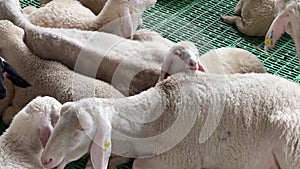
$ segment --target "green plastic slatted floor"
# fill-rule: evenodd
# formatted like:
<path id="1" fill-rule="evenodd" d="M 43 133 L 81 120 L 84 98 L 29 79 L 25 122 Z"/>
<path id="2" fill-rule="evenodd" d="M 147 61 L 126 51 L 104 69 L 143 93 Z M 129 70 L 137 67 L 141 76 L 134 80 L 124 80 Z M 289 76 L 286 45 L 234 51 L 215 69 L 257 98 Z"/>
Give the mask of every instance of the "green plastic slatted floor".
<path id="1" fill-rule="evenodd" d="M 243 48 L 257 55 L 264 65 L 269 73 L 276 74 L 299 83 L 300 79 L 298 61 L 293 41 L 288 35 L 284 35 L 277 43 L 275 48 L 269 51 L 269 55 L 258 49 L 263 49 L 263 38 L 256 38 L 244 36 L 238 32 L 235 27 L 224 23 L 220 20 L 220 15 L 232 15 L 237 1 L 227 0 L 158 0 L 157 4 L 152 8 L 148 9 L 143 16 L 144 23 L 142 28 L 147 28 L 158 32 L 165 37 L 173 41 L 177 42 L 181 40 L 190 40 L 196 44 L 201 54 L 202 54 L 211 49 L 223 47 L 236 47 Z M 68 165 L 66 168 L 71 169 L 83 169 L 87 160 L 81 159 Z M 34 0 L 20 0 L 22 7 L 30 5 L 39 7 L 38 1 Z M 118 166 L 118 169 L 130 169 L 130 164 Z M 4 130 L 6 126 L 0 124 L 0 133 Z"/>

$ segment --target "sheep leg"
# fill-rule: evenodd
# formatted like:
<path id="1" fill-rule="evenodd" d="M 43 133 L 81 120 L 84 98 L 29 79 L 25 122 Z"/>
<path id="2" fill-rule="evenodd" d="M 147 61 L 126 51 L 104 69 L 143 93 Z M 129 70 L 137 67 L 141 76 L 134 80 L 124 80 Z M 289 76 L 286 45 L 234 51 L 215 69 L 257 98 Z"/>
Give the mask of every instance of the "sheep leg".
<path id="1" fill-rule="evenodd" d="M 240 17 L 237 16 L 221 16 L 221 19 L 226 23 L 231 24 L 235 24 L 236 23 L 238 18 Z"/>
<path id="2" fill-rule="evenodd" d="M 239 0 L 239 1 L 236 6 L 234 12 L 236 14 L 240 15 L 241 14 L 241 10 L 243 5 L 243 0 Z"/>

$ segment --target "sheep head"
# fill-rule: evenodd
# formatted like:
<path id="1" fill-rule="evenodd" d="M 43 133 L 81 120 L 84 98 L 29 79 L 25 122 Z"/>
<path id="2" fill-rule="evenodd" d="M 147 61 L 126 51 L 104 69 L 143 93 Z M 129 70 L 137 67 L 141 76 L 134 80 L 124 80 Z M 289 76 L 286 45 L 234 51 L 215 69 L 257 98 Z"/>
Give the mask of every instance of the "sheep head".
<path id="1" fill-rule="evenodd" d="M 166 57 L 165 58 L 162 66 L 160 80 L 166 79 L 168 75 L 171 75 L 175 73 L 181 72 L 186 70 L 197 71 L 197 70 L 204 71 L 204 70 L 199 60 L 199 53 L 197 47 L 191 42 L 187 41 L 183 41 L 174 45 L 169 51 Z"/>
<path id="2" fill-rule="evenodd" d="M 279 10 L 279 12 L 277 16 L 273 21 L 265 37 L 265 48 L 266 50 L 270 49 L 274 47 L 276 41 L 286 32 L 292 36 L 296 44 L 296 46 L 300 47 L 297 41 L 300 43 L 300 40 L 295 39 L 300 38 L 299 34 L 300 28 L 299 24 L 300 22 L 300 1 L 294 0 L 288 0 L 290 1 L 284 0 L 278 0 L 277 2 L 277 6 Z"/>
<path id="3" fill-rule="evenodd" d="M 27 104 L 14 118 L 11 124 L 11 128 L 12 127 L 22 135 L 23 134 L 30 140 L 26 141 L 23 141 L 23 144 L 28 144 L 31 146 L 38 143 L 35 141 L 38 139 L 40 142 L 40 146 L 36 145 L 36 148 L 39 150 L 46 145 L 47 142 L 56 123 L 60 116 L 60 109 L 62 104 L 53 97 L 45 96 L 44 97 L 38 96 Z M 28 137 L 31 132 L 32 136 L 36 135 L 37 138 L 33 137 Z M 24 131 L 26 133 L 20 133 Z"/>
<path id="4" fill-rule="evenodd" d="M 88 152 L 90 147 L 90 151 L 93 167 L 101 169 L 106 169 L 111 149 L 111 142 L 110 138 L 111 128 L 109 120 L 104 116 L 102 116 L 103 112 L 99 113 L 98 106 L 93 106 L 98 104 L 92 100 L 86 101 L 85 100 L 72 103 L 65 103 L 61 110 L 61 117 L 58 122 L 42 154 L 41 158 L 42 164 L 47 168 L 62 168 L 69 162 L 75 160 L 79 158 Z M 98 116 L 94 118 L 91 112 L 98 114 Z M 108 112 L 103 114 L 109 114 Z"/>

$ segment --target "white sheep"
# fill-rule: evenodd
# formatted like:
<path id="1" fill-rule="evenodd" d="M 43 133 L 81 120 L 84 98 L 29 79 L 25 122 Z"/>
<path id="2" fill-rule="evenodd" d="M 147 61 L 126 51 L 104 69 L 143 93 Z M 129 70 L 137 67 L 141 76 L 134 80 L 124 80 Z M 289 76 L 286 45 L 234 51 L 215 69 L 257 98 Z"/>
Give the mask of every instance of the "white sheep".
<path id="1" fill-rule="evenodd" d="M 35 25 L 44 27 L 61 28 L 74 28 L 84 30 L 102 31 L 115 34 L 123 37 L 130 38 L 142 23 L 142 15 L 145 10 L 155 4 L 157 0 L 108 0 L 104 7 L 101 11 L 97 16 L 91 11 L 87 8 L 82 5 L 76 0 L 53 0 L 44 6 L 38 9 L 31 13 L 27 16 L 28 20 Z"/>
<path id="2" fill-rule="evenodd" d="M 248 51 L 240 48 L 223 47 L 217 49 L 211 50 L 200 56 L 200 61 L 203 67 L 205 72 L 213 74 L 214 73 L 219 74 L 223 74 L 223 73 L 227 74 L 242 73 L 266 73 L 266 70 L 264 66 L 259 59 L 255 55 Z"/>
<path id="3" fill-rule="evenodd" d="M 162 65 L 160 78 L 159 79 L 160 81 L 167 78 L 170 75 L 187 70 L 196 71 L 201 70 L 199 71 L 204 71 L 202 65 L 199 60 L 199 53 L 197 48 L 192 42 L 186 41 L 182 41 L 173 46 L 169 51 L 165 57 Z"/>
<path id="4" fill-rule="evenodd" d="M 277 3 L 276 7 L 278 8 L 278 15 L 277 15 L 265 36 L 265 49 L 269 49 L 274 47 L 275 43 L 285 32 L 292 36 L 293 40 L 295 43 L 296 48 L 298 57 L 300 60 L 300 36 L 298 33 L 300 30 L 299 23 L 300 17 L 299 12 L 300 14 L 300 1 L 294 0 L 278 0 Z"/>
<path id="5" fill-rule="evenodd" d="M 300 123 L 299 119 L 300 111 L 300 85 L 280 77 L 269 74 L 243 74 L 223 75 L 200 73 L 191 74 L 187 73 L 177 73 L 158 83 L 155 87 L 134 96 L 118 99 L 110 99 L 90 98 L 64 104 L 61 110 L 61 116 L 41 156 L 41 160 L 46 168 L 52 168 L 78 158 L 89 151 L 95 169 L 104 169 L 110 153 L 131 157 L 140 157 L 147 161 L 140 163 L 139 158 L 134 166 L 148 169 L 165 168 L 156 164 L 162 164 L 172 169 L 211 168 L 234 169 L 276 169 L 285 168 L 296 169 L 300 168 L 300 147 L 298 143 L 300 138 Z"/>
<path id="6" fill-rule="evenodd" d="M 61 62 L 73 71 L 80 55 L 84 58 L 91 58 L 84 61 L 88 62 L 81 68 L 89 68 L 98 63 L 93 61 L 98 60 L 102 62 L 96 74 L 97 78 L 108 82 L 120 91 L 127 96 L 139 93 L 155 85 L 159 79 L 161 66 L 165 56 L 167 56 L 169 49 L 176 44 L 155 32 L 148 30 L 141 30 L 137 31 L 132 40 L 127 39 L 107 33 L 64 29 L 43 28 L 34 26 L 26 20 L 18 8 L 11 0 L 0 3 L 0 14 L 2 11 L 2 19 L 9 19 L 17 25 L 23 27 L 26 33 L 24 40 L 28 47 L 42 59 L 53 60 Z M 84 69 L 76 69 L 77 72 L 90 76 L 88 72 L 92 72 Z M 246 65 L 249 65 L 247 60 L 240 61 Z M 250 70 L 242 67 L 236 71 L 241 73 L 241 69 Z M 254 59 L 250 59 L 250 64 Z M 97 56 L 94 56 L 96 52 Z"/>
<path id="7" fill-rule="evenodd" d="M 264 36 L 266 33 L 274 18 L 276 14 L 275 1 L 277 0 L 239 0 L 239 1 L 234 11 L 235 15 L 236 14 L 240 16 L 221 16 L 222 20 L 227 23 L 231 24 L 235 24 L 238 30 L 242 33 L 249 36 Z"/>
<path id="8" fill-rule="evenodd" d="M 0 138 L 0 168 L 11 169 L 42 169 L 44 168 L 40 161 L 41 152 L 49 138 L 54 126 L 58 119 L 60 115 L 59 114 L 61 108 L 61 104 L 55 99 L 51 97 L 46 96 L 44 97 L 38 97 L 29 102 L 14 118 L 10 126 L 4 133 Z"/>
<path id="9" fill-rule="evenodd" d="M 54 97 L 63 103 L 68 101 L 75 100 L 85 97 L 90 97 L 95 95 L 99 97 L 124 97 L 121 93 L 110 85 L 102 81 L 93 79 L 74 72 L 58 62 L 43 60 L 31 52 L 23 41 L 24 37 L 24 30 L 14 25 L 10 22 L 5 20 L 0 20 L 0 53 L 15 69 L 21 73 L 23 77 L 27 79 L 32 85 L 30 88 L 23 89 L 19 88 L 15 88 L 14 93 L 14 97 L 10 106 L 6 108 L 3 114 L 3 119 L 4 123 L 9 124 L 13 116 L 24 106 L 31 100 L 37 96 L 41 95 L 45 95 Z"/>
<path id="10" fill-rule="evenodd" d="M 196 71 L 200 71 L 212 74 L 223 74 L 246 73 L 266 73 L 265 67 L 255 55 L 250 52 L 243 49 L 237 48 L 220 48 L 211 50 L 204 54 L 199 57 L 198 51 L 196 47 L 191 43 L 184 45 L 180 43 L 178 45 L 171 48 L 162 65 L 162 69 L 160 77 L 160 81 L 175 73 L 181 72 L 187 70 Z M 178 47 L 184 48 L 186 49 L 178 51 Z"/>

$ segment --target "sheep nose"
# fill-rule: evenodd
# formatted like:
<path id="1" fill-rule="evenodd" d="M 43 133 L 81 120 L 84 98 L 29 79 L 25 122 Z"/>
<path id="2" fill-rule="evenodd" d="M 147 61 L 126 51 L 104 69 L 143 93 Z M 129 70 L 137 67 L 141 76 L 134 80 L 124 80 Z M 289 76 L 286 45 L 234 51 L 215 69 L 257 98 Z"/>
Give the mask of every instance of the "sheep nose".
<path id="1" fill-rule="evenodd" d="M 197 64 L 197 62 L 193 60 L 189 60 L 188 63 L 189 66 L 191 70 L 193 70 L 197 69 L 198 62 Z"/>
<path id="2" fill-rule="evenodd" d="M 46 166 L 50 163 L 52 162 L 52 158 L 48 158 L 50 159 L 42 159 L 42 163 L 45 167 Z"/>

